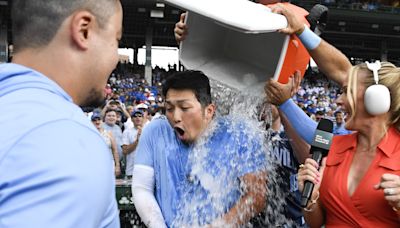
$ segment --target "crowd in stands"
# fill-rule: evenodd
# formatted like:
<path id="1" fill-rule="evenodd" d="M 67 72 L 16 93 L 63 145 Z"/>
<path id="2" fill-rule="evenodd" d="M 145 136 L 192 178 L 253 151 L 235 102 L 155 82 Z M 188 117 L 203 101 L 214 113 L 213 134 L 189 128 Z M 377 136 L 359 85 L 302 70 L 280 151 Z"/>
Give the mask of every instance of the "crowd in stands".
<path id="1" fill-rule="evenodd" d="M 129 64 L 119 64 L 110 77 L 107 85 L 105 89 L 106 99 L 104 106 L 93 109 L 86 110 L 90 116 L 102 116 L 103 128 L 111 131 L 117 145 L 119 156 L 122 160 L 121 169 L 121 174 L 125 174 L 124 169 L 124 157 L 121 148 L 124 134 L 134 126 L 131 118 L 135 112 L 139 109 L 145 114 L 145 118 L 149 120 L 164 113 L 164 106 L 161 94 L 162 85 L 166 78 L 177 71 L 176 66 L 171 66 L 168 70 L 157 67 L 152 70 L 152 86 L 145 80 L 144 73 L 144 66 L 140 65 L 135 66 Z M 322 74 L 315 70 L 311 70 L 306 73 L 302 83 L 301 87 L 295 96 L 292 98 L 299 107 L 308 115 L 313 119 L 317 121 L 321 118 L 327 118 L 335 121 L 335 112 L 340 111 L 335 102 L 341 91 L 339 87 L 336 83 L 329 80 Z M 116 118 L 106 118 L 106 114 L 111 110 L 115 110 Z"/>
<path id="2" fill-rule="evenodd" d="M 396 13 L 400 12 L 400 0 L 331 0 L 309 1 L 302 1 L 294 0 L 289 2 L 291 2 L 297 5 L 308 5 L 312 6 L 315 4 L 320 4 L 328 6 L 330 8 L 337 8 L 357 10 L 374 11 L 382 11 Z"/>
<path id="3" fill-rule="evenodd" d="M 370 11 L 385 10 L 389 8 L 387 7 L 393 7 L 393 11 L 397 9 L 394 9 L 400 7 L 399 2 L 398 0 L 345 0 L 322 0 L 322 4 L 329 6 L 336 6 L 342 8 L 347 8 L 365 10 Z"/>
<path id="4" fill-rule="evenodd" d="M 340 87 L 334 82 L 329 80 L 322 74 L 315 72 L 311 71 L 311 73 L 307 74 L 304 78 L 302 82 L 301 87 L 293 99 L 298 106 L 303 109 L 303 111 L 313 119 L 318 121 L 318 118 L 326 118 L 334 120 L 334 116 L 335 112 L 341 109 L 336 105 L 335 101 L 341 92 Z"/>
<path id="5" fill-rule="evenodd" d="M 152 70 L 152 86 L 145 80 L 144 73 L 144 66 L 140 65 L 124 64 L 120 63 L 110 76 L 104 92 L 106 97 L 106 101 L 102 107 L 82 107 L 97 128 L 109 132 L 112 138 L 115 142 L 118 153 L 114 158 L 119 157 L 121 161 L 120 171 L 118 162 L 115 162 L 116 176 L 131 176 L 126 171 L 133 172 L 126 164 L 129 163 L 126 159 L 125 153 L 122 148 L 124 144 L 124 139 L 135 126 L 134 119 L 138 113 L 142 113 L 143 122 L 141 127 L 145 126 L 152 118 L 156 118 L 160 115 L 164 113 L 163 99 L 161 95 L 161 87 L 163 83 L 168 76 L 176 71 L 176 66 L 172 66 L 167 70 L 157 67 Z M 99 126 L 99 117 L 101 117 L 101 127 Z"/>
<path id="6" fill-rule="evenodd" d="M 163 100 L 161 94 L 162 84 L 167 77 L 177 70 L 172 67 L 168 70 L 157 67 L 153 69 L 153 76 L 152 80 L 153 86 L 150 86 L 144 77 L 144 66 L 139 65 L 136 67 L 130 64 L 120 64 L 110 77 L 109 82 L 105 90 L 107 97 L 106 101 L 114 100 L 119 102 L 130 111 L 140 104 L 146 104 L 149 110 L 149 115 L 153 116 L 157 113 L 163 113 Z M 340 87 L 335 83 L 329 80 L 322 74 L 317 71 L 311 70 L 304 77 L 301 87 L 293 99 L 298 106 L 302 108 L 311 118 L 315 119 L 315 114 L 323 112 L 325 117 L 330 118 L 334 118 L 334 112 L 339 110 L 335 102 L 336 98 L 340 95 Z M 121 109 L 119 112 L 124 117 L 123 111 Z"/>

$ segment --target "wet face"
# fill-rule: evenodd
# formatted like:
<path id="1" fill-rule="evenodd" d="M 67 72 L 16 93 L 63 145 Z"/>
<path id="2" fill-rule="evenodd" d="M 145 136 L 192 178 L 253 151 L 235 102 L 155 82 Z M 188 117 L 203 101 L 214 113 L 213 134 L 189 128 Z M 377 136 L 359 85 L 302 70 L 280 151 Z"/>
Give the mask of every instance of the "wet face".
<path id="1" fill-rule="evenodd" d="M 106 124 L 111 126 L 116 124 L 117 119 L 117 115 L 115 111 L 110 111 L 106 113 L 105 116 L 105 122 Z"/>
<path id="2" fill-rule="evenodd" d="M 118 60 L 118 44 L 122 34 L 122 7 L 119 1 L 115 1 L 117 5 L 116 12 L 112 17 L 110 17 L 104 27 L 100 27 L 97 23 L 91 34 L 92 36 L 92 45 L 90 49 L 92 58 L 91 61 L 91 70 L 88 74 L 88 85 L 91 85 L 88 89 L 89 93 L 84 104 L 86 106 L 94 106 L 96 107 L 100 105 L 104 102 L 104 89 L 107 83 L 107 80 L 112 71 L 116 67 Z"/>
<path id="3" fill-rule="evenodd" d="M 166 115 L 170 124 L 174 129 L 177 136 L 181 141 L 187 144 L 192 143 L 198 139 L 202 133 L 206 128 L 212 119 L 215 110 L 214 105 L 211 104 L 206 107 L 202 107 L 200 103 L 197 99 L 193 91 L 189 90 L 181 90 L 169 89 L 166 95 Z"/>
<path id="4" fill-rule="evenodd" d="M 345 128 L 349 130 L 359 130 L 362 125 L 368 124 L 369 119 L 371 116 L 366 111 L 364 105 L 364 94 L 366 89 L 363 83 L 364 78 L 368 75 L 363 71 L 359 71 L 357 78 L 357 98 L 356 96 L 357 104 L 355 107 L 356 113 L 352 113 L 348 99 L 351 95 L 347 93 L 348 84 L 347 80 L 343 85 L 343 89 L 342 87 L 343 92 L 338 98 L 336 102 L 341 108 L 341 110 L 343 113 L 344 119 L 346 123 Z"/>

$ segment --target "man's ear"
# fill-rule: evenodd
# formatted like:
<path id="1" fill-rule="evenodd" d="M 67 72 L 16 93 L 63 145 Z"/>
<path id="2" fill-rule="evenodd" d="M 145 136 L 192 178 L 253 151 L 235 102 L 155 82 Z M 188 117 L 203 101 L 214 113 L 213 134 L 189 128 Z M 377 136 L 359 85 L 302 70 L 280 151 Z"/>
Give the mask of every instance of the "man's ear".
<path id="1" fill-rule="evenodd" d="M 71 34 L 72 40 L 77 47 L 83 50 L 87 50 L 89 45 L 89 39 L 95 23 L 95 19 L 94 15 L 87 11 L 79 11 L 73 15 L 70 28 L 71 30 Z"/>
<path id="2" fill-rule="evenodd" d="M 208 104 L 210 105 L 206 106 L 205 111 L 205 118 L 209 121 L 210 119 L 211 121 L 214 116 L 216 110 L 216 106 L 213 104 Z"/>

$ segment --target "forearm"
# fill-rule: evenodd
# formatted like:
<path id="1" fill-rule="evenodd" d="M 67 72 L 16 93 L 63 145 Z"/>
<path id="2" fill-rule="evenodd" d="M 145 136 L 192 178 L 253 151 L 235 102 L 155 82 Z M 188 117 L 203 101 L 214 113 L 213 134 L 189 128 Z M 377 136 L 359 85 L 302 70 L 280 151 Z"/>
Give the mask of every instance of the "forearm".
<path id="1" fill-rule="evenodd" d="M 124 145 L 123 148 L 123 154 L 126 155 L 127 155 L 133 152 L 136 148 L 138 144 L 138 141 L 140 140 L 136 139 L 132 144 Z"/>
<path id="2" fill-rule="evenodd" d="M 121 109 L 126 117 L 127 119 L 131 119 L 131 116 L 125 108 L 121 108 Z"/>
<path id="3" fill-rule="evenodd" d="M 326 42 L 323 39 L 319 46 L 315 49 L 309 51 L 310 54 L 320 70 L 330 79 L 336 82 L 342 86 L 347 79 L 347 75 L 352 65 L 346 56 L 340 51 L 333 46 Z"/>
<path id="4" fill-rule="evenodd" d="M 118 152 L 117 147 L 115 141 L 113 141 L 112 144 L 112 152 L 114 160 L 115 166 L 116 167 L 118 167 L 119 169 L 120 165 L 119 161 L 120 161 Z"/>
<path id="5" fill-rule="evenodd" d="M 133 187 L 132 193 L 133 197 L 133 201 L 135 206 L 135 208 L 144 224 L 148 227 L 153 228 L 157 228 L 166 227 L 162 213 L 154 196 L 151 192 L 146 190 L 146 189 L 139 187 Z"/>
<path id="6" fill-rule="evenodd" d="M 290 99 L 289 99 L 283 103 L 279 108 L 285 115 L 293 128 L 298 135 L 306 142 L 309 144 L 312 142 L 316 128 L 317 128 L 317 123 L 314 121 L 302 110 Z"/>
<path id="7" fill-rule="evenodd" d="M 304 163 L 305 159 L 309 157 L 309 153 L 310 145 L 305 142 L 295 131 L 285 115 L 280 109 L 279 111 L 281 120 L 288 138 L 291 146 L 293 150 L 295 156 L 299 162 L 300 163 Z"/>
<path id="8" fill-rule="evenodd" d="M 132 190 L 133 200 L 136 210 L 144 223 L 148 227 L 161 228 L 166 227 L 163 215 L 154 195 L 154 189 L 155 185 L 154 176 L 154 172 L 153 168 L 146 166 L 140 165 L 136 165 L 133 172 L 133 177 L 134 181 L 132 184 Z"/>
<path id="9" fill-rule="evenodd" d="M 105 105 L 101 111 L 100 114 L 101 118 L 104 118 L 106 110 L 108 109 L 108 105 Z"/>
<path id="10" fill-rule="evenodd" d="M 276 7 L 272 7 L 272 12 L 277 13 L 281 13 L 287 18 L 288 22 L 288 27 L 279 31 L 288 34 L 296 34 L 301 41 L 303 45 L 307 48 L 311 56 L 317 64 L 320 70 L 330 78 L 330 79 L 335 81 L 342 85 L 345 81 L 347 77 L 347 74 L 351 66 L 351 64 L 345 55 L 337 49 L 331 45 L 324 41 L 317 35 L 310 30 L 301 20 L 299 20 L 295 13 L 282 4 L 278 3 Z"/>
<path id="11" fill-rule="evenodd" d="M 320 202 L 319 198 L 315 204 L 313 204 L 309 202 L 306 208 L 308 209 L 303 209 L 303 213 L 306 223 L 312 228 L 320 228 L 325 222 L 325 215 L 321 201 Z M 317 197 L 314 193 L 311 197 L 313 199 L 315 199 Z"/>
<path id="12" fill-rule="evenodd" d="M 343 53 L 333 46 L 325 41 L 321 39 L 307 27 L 304 27 L 298 36 L 301 41 L 305 46 L 309 52 L 311 56 L 316 63 L 319 69 L 330 79 L 337 82 L 340 86 L 346 81 L 348 72 L 352 65 L 348 59 Z"/>
<path id="13" fill-rule="evenodd" d="M 248 222 L 254 216 L 259 213 L 265 208 L 266 196 L 266 172 L 262 172 L 255 175 L 250 176 L 252 177 L 246 176 L 247 180 L 242 181 L 247 182 L 244 186 L 248 186 L 244 194 L 237 202 L 227 213 L 222 216 L 222 221 L 216 221 L 210 225 L 213 226 L 219 227 L 222 225 L 226 225 L 229 227 L 239 227 L 244 224 Z"/>
<path id="14" fill-rule="evenodd" d="M 265 198 L 263 197 L 258 197 L 253 194 L 249 193 L 249 194 L 244 195 L 231 210 L 222 217 L 222 224 L 228 225 L 228 227 L 239 227 L 247 222 L 257 214 L 261 212 L 265 206 Z"/>

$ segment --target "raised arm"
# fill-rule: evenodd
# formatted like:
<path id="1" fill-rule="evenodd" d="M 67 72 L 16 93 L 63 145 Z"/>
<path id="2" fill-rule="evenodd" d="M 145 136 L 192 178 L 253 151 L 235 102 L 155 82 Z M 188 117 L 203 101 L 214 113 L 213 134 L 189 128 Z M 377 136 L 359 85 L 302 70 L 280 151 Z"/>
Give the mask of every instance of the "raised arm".
<path id="1" fill-rule="evenodd" d="M 309 155 L 310 145 L 304 140 L 303 140 L 292 126 L 288 120 L 285 114 L 280 110 L 279 111 L 280 118 L 285 130 L 286 135 L 287 135 L 290 140 L 289 141 L 292 148 L 295 156 L 299 162 L 300 163 L 304 163 L 305 159 L 309 157 Z"/>
<path id="2" fill-rule="evenodd" d="M 118 106 L 123 113 L 127 119 L 127 120 L 131 119 L 131 115 L 130 114 L 127 110 L 125 104 L 121 102 L 120 101 Z"/>
<path id="3" fill-rule="evenodd" d="M 104 120 L 105 114 L 105 113 L 110 107 L 109 102 L 110 104 L 110 100 L 109 99 L 106 103 L 106 104 L 103 108 L 100 113 L 101 118 Z"/>
<path id="4" fill-rule="evenodd" d="M 281 120 L 284 121 L 287 119 L 290 124 L 295 131 L 296 135 L 300 136 L 303 140 L 309 144 L 312 142 L 316 128 L 317 128 L 317 123 L 307 116 L 302 109 L 295 104 L 291 98 L 297 90 L 298 86 L 300 83 L 300 72 L 297 71 L 293 77 L 289 78 L 289 82 L 287 84 L 283 84 L 276 81 L 272 80 L 267 81 L 265 88 L 265 92 L 267 97 L 267 101 L 272 104 L 277 106 L 280 112 L 284 114 L 286 118 Z"/>
<path id="5" fill-rule="evenodd" d="M 180 15 L 180 19 L 175 25 L 174 32 L 175 38 L 178 44 L 182 41 L 184 40 L 188 33 L 188 29 L 186 23 L 185 25 L 186 12 Z"/>
<path id="6" fill-rule="evenodd" d="M 342 86 L 347 79 L 347 75 L 352 65 L 345 55 L 333 46 L 327 42 L 321 39 L 321 42 L 317 48 L 309 51 L 310 54 L 320 70 L 330 79 L 336 82 Z M 308 31 L 312 33 L 309 29 Z"/>
<path id="7" fill-rule="evenodd" d="M 314 33 L 306 26 L 300 22 L 292 11 L 282 4 L 278 4 L 270 8 L 273 11 L 271 12 L 283 14 L 287 18 L 288 22 L 288 27 L 279 31 L 286 34 L 296 34 L 302 42 L 309 52 L 314 61 L 316 62 L 320 70 L 330 79 L 342 85 L 345 80 L 347 80 L 347 74 L 349 70 L 352 65 L 346 56 L 340 51 L 333 46 L 322 39 Z"/>

